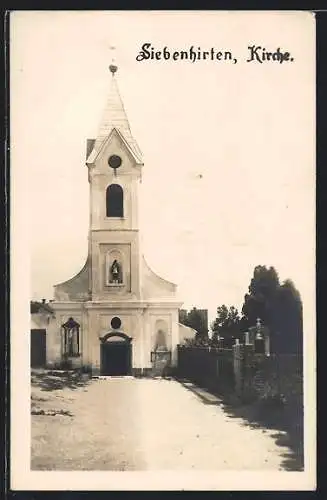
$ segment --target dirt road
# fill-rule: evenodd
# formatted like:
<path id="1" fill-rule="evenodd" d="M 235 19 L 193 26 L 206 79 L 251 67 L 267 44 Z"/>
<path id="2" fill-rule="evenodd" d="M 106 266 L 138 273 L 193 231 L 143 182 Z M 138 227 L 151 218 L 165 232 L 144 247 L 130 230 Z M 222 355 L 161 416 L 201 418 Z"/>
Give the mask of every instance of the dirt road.
<path id="1" fill-rule="evenodd" d="M 37 387 L 33 388 L 32 405 L 35 413 L 45 411 L 49 414 L 32 415 L 32 469 L 45 470 L 232 470 L 283 470 L 283 458 L 285 447 L 278 446 L 273 436 L 276 431 L 250 428 L 241 418 L 234 418 L 226 413 L 218 398 L 208 395 L 206 401 L 174 380 L 159 380 L 126 378 L 97 379 L 78 387 L 47 390 Z"/>

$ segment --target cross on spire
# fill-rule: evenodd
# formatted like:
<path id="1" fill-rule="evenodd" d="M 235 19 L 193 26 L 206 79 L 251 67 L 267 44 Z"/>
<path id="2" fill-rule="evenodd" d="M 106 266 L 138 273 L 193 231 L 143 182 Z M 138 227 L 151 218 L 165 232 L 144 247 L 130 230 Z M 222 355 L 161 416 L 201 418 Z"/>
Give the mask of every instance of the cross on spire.
<path id="1" fill-rule="evenodd" d="M 118 69 L 118 67 L 115 63 L 115 53 L 116 47 L 114 46 L 110 46 L 109 49 L 110 49 L 111 59 L 111 64 L 109 65 L 109 69 L 113 76 Z"/>
<path id="2" fill-rule="evenodd" d="M 116 47 L 110 46 L 111 58 L 112 63 L 109 65 L 109 69 L 112 74 L 109 93 L 106 106 L 105 107 L 100 124 L 97 136 L 94 143 L 93 148 L 88 157 L 87 162 L 88 164 L 92 164 L 97 157 L 104 143 L 114 129 L 120 134 L 130 150 L 135 157 L 138 164 L 142 164 L 142 154 L 131 132 L 128 120 L 119 91 L 117 80 L 114 76 L 118 68 L 115 62 L 114 51 Z"/>

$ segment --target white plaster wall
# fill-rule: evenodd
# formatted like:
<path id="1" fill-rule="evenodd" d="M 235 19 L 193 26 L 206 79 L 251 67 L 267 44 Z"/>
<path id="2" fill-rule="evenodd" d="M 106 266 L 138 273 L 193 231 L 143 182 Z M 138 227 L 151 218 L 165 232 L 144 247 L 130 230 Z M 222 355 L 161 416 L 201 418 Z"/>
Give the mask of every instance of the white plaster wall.
<path id="1" fill-rule="evenodd" d="M 31 315 L 31 328 L 38 329 L 47 329 L 49 325 L 52 318 L 50 314 L 44 313 L 40 312 L 42 313 L 35 313 Z"/>
<path id="2" fill-rule="evenodd" d="M 46 341 L 46 365 L 50 366 L 61 361 L 61 345 L 60 326 L 59 322 L 56 317 L 53 321 L 51 321 L 47 330 Z"/>
<path id="3" fill-rule="evenodd" d="M 186 339 L 194 339 L 196 334 L 196 330 L 193 329 L 182 324 L 180 324 L 178 325 L 179 333 L 179 343 L 184 343 L 182 342 Z"/>
<path id="4" fill-rule="evenodd" d="M 142 324 L 142 309 L 134 309 L 129 311 L 125 309 L 114 309 L 110 308 L 110 312 L 101 310 L 89 310 L 89 340 L 88 345 L 90 362 L 96 370 L 100 370 L 101 357 L 100 348 L 101 342 L 100 337 L 113 330 L 112 329 L 110 324 L 113 317 L 118 316 L 122 322 L 121 328 L 119 330 L 132 337 L 132 368 L 142 368 L 143 352 L 143 345 L 142 341 L 143 337 Z"/>
<path id="5" fill-rule="evenodd" d="M 80 364 L 85 362 L 84 358 L 84 354 L 87 355 L 87 321 L 86 314 L 83 310 L 81 304 L 76 303 L 71 305 L 70 309 L 66 302 L 64 308 L 60 308 L 60 303 L 53 303 L 53 307 L 55 312 L 55 317 L 51 320 L 47 330 L 46 351 L 46 361 L 49 366 L 62 361 L 62 331 L 61 326 L 71 317 L 80 324 L 80 352 L 82 355 L 78 360 Z"/>
<path id="6" fill-rule="evenodd" d="M 156 340 L 156 324 L 158 320 L 164 320 L 167 326 L 166 338 L 167 342 L 167 348 L 172 351 L 172 364 L 176 366 L 177 358 L 177 346 L 179 342 L 178 315 L 178 309 L 172 307 L 171 309 L 161 308 L 148 309 L 145 311 L 143 320 L 144 326 L 144 340 L 143 344 L 144 350 L 144 367 L 147 368 L 152 366 L 151 361 L 151 353 L 154 349 Z"/>
<path id="7" fill-rule="evenodd" d="M 101 337 L 112 330 L 111 323 L 112 318 L 116 316 L 120 318 L 122 323 L 119 331 L 123 332 L 130 337 L 134 338 L 135 332 L 133 321 L 133 313 L 127 313 L 123 312 L 123 313 L 119 310 L 116 311 L 111 309 L 110 313 L 100 313 L 99 320 L 99 334 Z"/>
<path id="8" fill-rule="evenodd" d="M 100 337 L 113 330 L 110 323 L 113 317 L 118 316 L 122 322 L 120 330 L 132 338 L 132 368 L 151 368 L 151 353 L 155 346 L 158 320 L 164 321 L 167 326 L 166 333 L 167 348 L 172 350 L 172 362 L 176 363 L 176 347 L 179 342 L 178 309 L 174 308 L 169 309 L 165 308 L 137 307 L 126 308 L 126 303 L 122 302 L 119 308 L 113 308 L 108 305 L 108 309 L 102 307 L 98 308 L 95 303 L 89 303 L 86 310 L 79 304 L 75 303 L 70 306 L 66 303 L 64 308 L 60 309 L 60 303 L 56 305 L 56 317 L 49 325 L 47 337 L 47 363 L 52 364 L 61 361 L 61 326 L 72 316 L 80 325 L 80 349 L 82 354 L 80 361 L 85 365 L 91 365 L 95 373 L 100 371 Z"/>
<path id="9" fill-rule="evenodd" d="M 93 231 L 91 235 L 92 288 L 92 292 L 93 300 L 112 300 L 116 294 L 120 300 L 124 295 L 127 299 L 131 298 L 137 299 L 141 297 L 140 285 L 139 248 L 139 236 L 138 231 L 112 231 L 102 230 L 100 231 Z M 115 248 L 119 249 L 122 253 L 124 257 L 124 266 L 126 269 L 126 282 L 124 287 L 110 287 L 106 286 L 106 252 Z"/>
<path id="10" fill-rule="evenodd" d="M 93 310 L 88 310 L 88 344 L 87 342 L 88 349 L 88 355 L 87 353 L 88 362 L 92 367 L 92 369 L 95 374 L 100 372 L 100 349 L 99 328 L 100 330 L 99 323 L 99 311 Z"/>
<path id="11" fill-rule="evenodd" d="M 80 339 L 81 345 L 80 349 L 81 355 L 81 360 L 82 364 L 86 366 L 90 364 L 89 347 L 89 316 L 87 311 L 83 311 L 81 322 L 81 326 Z"/>
<path id="12" fill-rule="evenodd" d="M 142 286 L 142 296 L 146 299 L 151 299 L 158 298 L 158 299 L 175 297 L 177 289 L 176 285 L 162 278 L 153 271 L 149 266 L 146 261 L 144 257 L 142 257 L 141 262 Z"/>
<path id="13" fill-rule="evenodd" d="M 143 368 L 151 368 L 151 360 L 152 340 L 151 317 L 148 309 L 145 309 L 142 315 L 143 325 L 143 343 L 142 341 L 143 349 Z"/>
<path id="14" fill-rule="evenodd" d="M 140 168 L 135 165 L 135 161 L 125 145 L 116 132 L 114 131 L 96 160 L 94 166 L 89 167 L 89 179 L 91 183 L 90 195 L 91 197 L 91 229 L 138 229 L 138 215 L 139 211 L 138 202 L 138 188 L 140 176 Z M 119 184 L 123 188 L 124 194 L 124 218 L 106 218 L 106 192 L 107 186 L 112 183 Z M 114 171 L 108 164 L 108 159 L 112 154 L 116 154 L 120 156 L 122 160 L 122 165 L 116 171 L 116 176 Z"/>
<path id="15" fill-rule="evenodd" d="M 132 321 L 132 329 L 134 333 L 133 337 L 132 346 L 132 368 L 142 368 L 143 366 L 142 364 L 144 352 L 143 353 L 142 334 L 142 325 L 140 320 L 141 314 L 141 310 L 136 310 L 133 314 L 131 319 Z"/>
<path id="16" fill-rule="evenodd" d="M 177 365 L 177 346 L 179 343 L 179 334 L 178 313 L 178 309 L 176 309 L 172 311 L 171 319 L 172 323 L 172 365 L 175 366 Z"/>

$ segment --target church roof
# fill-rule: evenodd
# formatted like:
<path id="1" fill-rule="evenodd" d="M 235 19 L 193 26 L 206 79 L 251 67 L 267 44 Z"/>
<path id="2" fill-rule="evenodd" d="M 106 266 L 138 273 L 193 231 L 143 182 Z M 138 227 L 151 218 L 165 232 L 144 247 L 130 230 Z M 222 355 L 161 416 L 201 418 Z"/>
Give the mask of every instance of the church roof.
<path id="1" fill-rule="evenodd" d="M 124 139 L 138 164 L 142 162 L 142 154 L 137 143 L 132 134 L 129 123 L 119 91 L 117 82 L 114 73 L 110 68 L 112 73 L 110 89 L 108 99 L 101 120 L 97 136 L 93 145 L 90 141 L 88 147 L 93 146 L 88 155 L 87 163 L 93 163 L 97 157 L 103 146 L 113 129 L 116 129 Z"/>
<path id="2" fill-rule="evenodd" d="M 35 301 L 31 301 L 30 304 L 30 310 L 31 314 L 35 314 L 43 312 L 44 313 L 50 313 L 50 314 L 54 313 L 54 311 L 52 307 L 44 301 L 44 302 Z"/>

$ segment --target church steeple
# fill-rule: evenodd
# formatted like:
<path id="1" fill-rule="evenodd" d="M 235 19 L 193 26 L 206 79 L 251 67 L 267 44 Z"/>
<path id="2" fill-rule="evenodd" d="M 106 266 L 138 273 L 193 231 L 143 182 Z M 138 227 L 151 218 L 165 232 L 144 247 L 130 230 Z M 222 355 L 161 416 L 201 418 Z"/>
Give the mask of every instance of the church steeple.
<path id="1" fill-rule="evenodd" d="M 139 298 L 141 294 L 140 273 L 139 222 L 139 185 L 141 181 L 143 164 L 140 151 L 131 131 L 127 117 L 117 84 L 117 65 L 113 63 L 109 66 L 110 74 L 110 91 L 100 124 L 96 139 L 88 142 L 87 166 L 89 171 L 88 176 L 90 187 L 90 221 L 89 244 L 90 265 L 89 280 L 91 293 L 94 300 L 107 300 L 114 297 L 123 297 Z M 118 273 L 113 273 L 113 269 L 119 269 Z"/>
<path id="2" fill-rule="evenodd" d="M 83 366 L 92 367 L 92 374 L 115 375 L 127 375 L 133 369 L 135 375 L 152 371 L 152 351 L 164 346 L 167 356 L 175 365 L 177 358 L 177 345 L 180 341 L 178 322 L 178 310 L 182 304 L 175 299 L 176 286 L 155 274 L 146 263 L 142 253 L 139 222 L 139 203 L 143 164 L 140 151 L 132 134 L 117 84 L 117 66 L 113 60 L 110 66 L 110 92 L 96 139 L 87 139 L 87 160 L 90 201 L 90 211 L 88 243 L 88 258 L 82 270 L 70 280 L 56 285 L 54 308 L 56 315 L 47 332 L 47 361 L 54 365 L 61 362 L 70 363 L 73 368 Z M 71 342 L 64 327 L 71 316 L 78 327 Z M 116 343 L 109 340 L 120 335 L 119 356 Z M 154 374 L 158 374 L 158 366 L 153 364 Z"/>
<path id="3" fill-rule="evenodd" d="M 109 94 L 105 108 L 103 112 L 98 131 L 97 137 L 94 142 L 93 147 L 87 159 L 87 164 L 92 164 L 95 160 L 113 129 L 116 129 L 120 134 L 135 157 L 137 163 L 142 164 L 142 153 L 137 143 L 132 134 L 129 123 L 119 91 L 117 81 L 115 74 L 118 70 L 118 66 L 112 63 L 109 67 L 111 74 L 111 78 Z"/>

